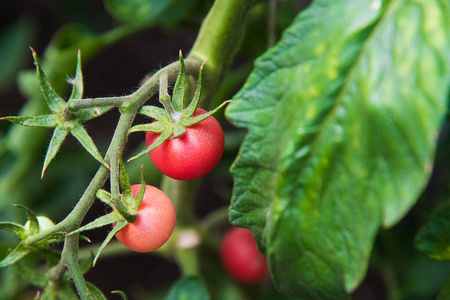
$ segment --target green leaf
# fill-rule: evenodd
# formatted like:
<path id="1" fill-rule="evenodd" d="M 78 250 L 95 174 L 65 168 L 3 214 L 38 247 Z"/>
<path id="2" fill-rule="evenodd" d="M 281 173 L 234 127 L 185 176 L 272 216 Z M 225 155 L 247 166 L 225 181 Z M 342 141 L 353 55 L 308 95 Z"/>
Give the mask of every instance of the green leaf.
<path id="1" fill-rule="evenodd" d="M 60 148 L 69 131 L 69 130 L 63 127 L 57 126 L 54 131 L 49 145 L 47 151 L 44 161 L 43 168 L 41 174 L 41 178 L 43 178 L 45 172 L 48 166 L 53 159 L 56 155 Z"/>
<path id="2" fill-rule="evenodd" d="M 153 106 L 142 106 L 139 111 L 139 113 L 147 116 L 151 118 L 153 118 L 157 120 L 160 120 L 164 118 L 167 118 L 167 112 L 163 109 L 159 107 Z"/>
<path id="3" fill-rule="evenodd" d="M 146 188 L 146 184 L 144 171 L 144 167 L 145 166 L 141 165 L 141 178 L 140 183 L 141 185 L 135 197 L 131 208 L 137 210 L 141 205 L 145 194 Z"/>
<path id="4" fill-rule="evenodd" d="M 27 230 L 29 234 L 34 234 L 39 232 L 39 222 L 34 212 L 27 207 L 22 205 L 14 204 L 15 207 L 25 210 L 28 219 L 29 225 L 29 229 Z M 28 228 L 28 225 L 26 225 L 27 226 Z"/>
<path id="5" fill-rule="evenodd" d="M 205 62 L 201 65 L 198 77 L 197 85 L 196 90 L 194 96 L 192 100 L 189 104 L 187 108 L 183 111 L 183 115 L 192 116 L 196 110 L 198 106 L 200 100 L 202 87 L 202 77 L 203 67 L 205 63 Z"/>
<path id="6" fill-rule="evenodd" d="M 89 291 L 90 295 L 91 296 L 93 300 L 107 300 L 107 299 L 101 291 L 95 286 L 91 283 L 90 282 L 86 282 L 87 287 Z"/>
<path id="7" fill-rule="evenodd" d="M 22 242 L 21 242 L 1 261 L 0 262 L 0 268 L 2 268 L 11 265 L 15 263 L 31 252 L 29 248 L 25 246 L 26 245 Z"/>
<path id="8" fill-rule="evenodd" d="M 119 213 L 115 212 L 110 213 L 97 218 L 91 222 L 71 232 L 70 235 L 93 229 L 102 227 L 113 223 L 118 222 L 123 220 Z"/>
<path id="9" fill-rule="evenodd" d="M 224 106 L 228 103 L 232 101 L 231 100 L 227 100 L 222 103 L 217 107 L 212 110 L 211 110 L 206 113 L 193 117 L 191 117 L 186 119 L 182 118 L 180 121 L 180 124 L 187 127 L 190 126 L 191 126 L 204 120 L 210 116 L 214 114 Z"/>
<path id="10" fill-rule="evenodd" d="M 98 161 L 102 164 L 108 169 L 109 169 L 109 165 L 104 160 L 102 156 L 99 152 L 97 148 L 91 138 L 87 132 L 81 124 L 79 124 L 70 129 L 71 134 L 75 137 L 88 152 Z"/>
<path id="11" fill-rule="evenodd" d="M 448 202 L 434 212 L 430 219 L 421 229 L 415 239 L 415 247 L 422 251 L 432 258 L 440 260 L 450 260 L 450 202 Z"/>
<path id="12" fill-rule="evenodd" d="M 145 181 L 143 185 L 141 180 L 141 184 L 139 189 L 138 192 L 134 198 L 134 203 L 133 201 L 131 209 L 136 209 L 136 210 L 141 206 L 145 192 L 146 188 Z"/>
<path id="13" fill-rule="evenodd" d="M 115 236 L 115 234 L 124 228 L 128 223 L 125 221 L 118 221 L 114 226 L 112 230 L 110 231 L 98 250 L 96 255 L 93 261 L 93 266 L 95 266 L 96 262 L 98 259 L 100 255 L 103 250 L 114 236 Z"/>
<path id="14" fill-rule="evenodd" d="M 23 116 L 11 116 L 0 118 L 0 120 L 6 120 L 13 123 L 25 126 L 38 127 L 54 127 L 58 124 L 58 120 L 57 116 L 53 115 L 44 115 L 40 116 L 35 116 L 31 117 Z"/>
<path id="15" fill-rule="evenodd" d="M 83 81 L 83 77 L 81 67 L 81 55 L 80 50 L 78 50 L 77 61 L 76 69 L 75 78 L 71 80 L 70 81 L 72 85 L 72 92 L 70 97 L 69 100 L 74 99 L 82 99 L 83 95 L 84 88 Z"/>
<path id="16" fill-rule="evenodd" d="M 244 86 L 227 108 L 227 116 L 232 124 L 250 129 L 232 169 L 235 183 L 230 211 L 231 223 L 251 229 L 260 249 L 266 253 L 275 286 L 284 293 L 304 299 L 346 299 L 346 293 L 354 290 L 364 278 L 374 239 L 380 227 L 394 225 L 414 204 L 429 179 L 438 133 L 446 112 L 446 96 L 449 86 L 450 18 L 449 3 L 437 0 L 422 2 L 396 0 L 383 2 L 370 0 L 335 1 L 317 0 L 295 20 L 278 44 L 257 60 L 254 70 Z"/>
<path id="17" fill-rule="evenodd" d="M 24 226 L 21 225 L 13 222 L 0 222 L 0 230 L 4 230 L 15 234 L 21 239 L 25 237 L 26 231 L 24 227 Z"/>
<path id="18" fill-rule="evenodd" d="M 61 113 L 65 107 L 66 103 L 54 90 L 47 78 L 45 74 L 41 68 L 36 52 L 31 48 L 34 60 L 36 67 L 37 74 L 41 90 L 43 94 L 45 100 L 47 104 L 51 111 L 55 114 Z"/>
<path id="19" fill-rule="evenodd" d="M 96 196 L 96 197 L 104 203 L 108 205 L 112 208 L 115 209 L 115 207 L 113 203 L 112 202 L 112 197 L 110 193 L 102 189 L 101 189 L 97 191 Z"/>
<path id="20" fill-rule="evenodd" d="M 132 198 L 133 197 L 131 189 L 131 186 L 126 168 L 121 155 L 118 152 L 119 159 L 120 185 L 122 189 L 123 197 L 122 197 L 126 205 L 130 205 L 129 204 L 128 200 Z"/>
<path id="21" fill-rule="evenodd" d="M 116 291 L 112 291 L 111 293 L 116 294 L 122 297 L 122 299 L 127 300 L 128 300 L 128 298 L 125 293 L 119 290 L 114 290 Z"/>
<path id="22" fill-rule="evenodd" d="M 185 83 L 186 79 L 185 72 L 185 66 L 183 56 L 181 50 L 179 53 L 180 69 L 179 73 L 177 77 L 172 96 L 172 103 L 174 108 L 177 112 L 181 112 L 183 110 L 184 106 Z"/>
<path id="23" fill-rule="evenodd" d="M 134 132 L 147 132 L 149 131 L 158 133 L 163 131 L 164 130 L 163 126 L 160 125 L 162 124 L 158 124 L 161 121 L 156 122 L 147 124 L 142 124 L 136 125 L 132 127 L 128 130 L 127 134 L 130 134 Z"/>
<path id="24" fill-rule="evenodd" d="M 148 147 L 144 150 L 134 156 L 128 160 L 128 162 L 135 159 L 139 158 L 141 156 L 146 154 L 160 145 L 169 138 L 172 134 L 172 132 L 170 131 L 164 131 L 158 137 L 153 143 L 153 144 Z"/>
<path id="25" fill-rule="evenodd" d="M 192 276 L 188 276 L 180 279 L 173 285 L 168 294 L 166 300 L 206 300 L 210 299 L 210 297 L 204 283 L 200 278 Z"/>

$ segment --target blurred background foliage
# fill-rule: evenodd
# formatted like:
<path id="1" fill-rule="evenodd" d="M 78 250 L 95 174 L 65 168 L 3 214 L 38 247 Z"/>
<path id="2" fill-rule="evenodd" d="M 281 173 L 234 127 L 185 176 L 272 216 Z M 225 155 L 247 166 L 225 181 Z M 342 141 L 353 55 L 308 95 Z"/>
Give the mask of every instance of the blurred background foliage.
<path id="1" fill-rule="evenodd" d="M 29 46 L 34 47 L 41 59 L 43 68 L 56 90 L 67 98 L 67 78 L 73 76 L 77 49 L 81 49 L 85 84 L 85 97 L 123 95 L 132 92 L 147 75 L 177 58 L 180 49 L 187 54 L 195 40 L 198 29 L 213 0 L 198 0 L 146 1 L 155 5 L 151 10 L 139 10 L 142 0 L 125 1 L 113 0 L 96 1 L 34 0 L 3 1 L 0 22 L 0 115 L 37 114 L 46 110 L 36 79 Z M 12 207 L 12 203 L 26 205 L 40 215 L 45 215 L 56 222 L 62 220 L 73 207 L 99 166 L 72 137 L 67 140 L 41 181 L 40 174 L 50 132 L 46 129 L 21 127 L 0 121 L 0 220 L 25 223 L 24 212 Z M 448 155 L 450 148 L 449 129 L 446 123 L 441 134 L 433 176 L 424 194 L 409 214 L 397 226 L 379 233 L 366 280 L 352 295 L 353 299 L 401 299 L 422 300 L 435 298 L 450 271 L 449 263 L 434 261 L 415 249 L 413 245 L 414 237 L 434 209 L 449 199 L 450 162 Z M 123 290 L 133 299 L 162 299 L 166 290 L 178 277 L 179 272 L 175 264 L 154 255 L 124 253 L 109 260 L 107 253 L 100 263 L 85 276 L 87 280 L 97 285 L 102 291 Z M 230 98 L 240 87 L 252 68 L 252 62 L 276 40 L 297 14 L 308 5 L 310 1 L 278 0 L 273 33 L 268 35 L 267 25 L 270 14 L 270 1 L 259 1 L 251 11 L 246 25 L 246 36 L 233 66 L 213 101 L 218 103 Z M 230 201 L 232 181 L 228 170 L 237 152 L 245 132 L 234 129 L 219 114 L 218 119 L 223 123 L 227 142 L 224 156 L 219 166 L 202 181 L 194 209 L 200 220 L 216 209 L 226 207 Z M 256 295 L 269 299 L 289 299 L 276 293 L 267 282 L 260 290 L 249 286 L 237 290 L 228 280 L 211 281 L 212 286 L 220 286 L 222 299 L 252 299 Z M 105 153 L 118 118 L 118 112 L 112 111 L 102 117 L 89 122 L 87 128 L 101 152 Z M 0 299 L 29 298 L 36 293 L 12 275 L 12 270 L 1 270 Z M 146 156 L 128 164 L 131 180 L 136 182 L 139 177 L 139 166 L 145 162 L 147 183 L 158 186 L 160 175 Z M 204 256 L 205 272 L 211 278 L 221 272 L 217 257 L 205 250 Z M 10 234 L 0 232 L 0 257 L 17 242 Z M 142 145 L 143 135 L 131 135 L 126 152 L 129 154 Z M 86 222 L 105 212 L 103 204 L 96 203 L 87 217 Z M 106 234 L 106 229 L 92 231 L 89 236 L 94 243 L 101 241 Z M 129 272 L 126 278 L 113 275 L 124 268 Z M 157 286 L 162 293 L 154 291 Z"/>

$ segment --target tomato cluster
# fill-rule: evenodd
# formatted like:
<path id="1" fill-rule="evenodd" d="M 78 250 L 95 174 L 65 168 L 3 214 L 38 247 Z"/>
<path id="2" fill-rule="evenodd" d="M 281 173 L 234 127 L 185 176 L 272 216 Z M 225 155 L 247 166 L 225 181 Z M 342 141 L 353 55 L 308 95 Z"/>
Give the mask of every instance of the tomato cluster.
<path id="1" fill-rule="evenodd" d="M 192 180 L 206 175 L 217 165 L 221 158 L 224 150 L 224 135 L 221 125 L 214 117 L 210 116 L 195 124 L 185 128 L 183 136 L 168 139 L 149 153 L 151 159 L 157 168 L 168 177 L 179 180 Z M 133 223 L 129 223 L 115 235 L 120 242 L 130 249 L 139 252 L 148 252 L 158 249 L 168 240 L 173 231 L 175 224 L 175 210 L 169 198 L 157 188 L 147 185 L 142 203 L 138 210 L 138 219 Z M 152 145 L 161 133 L 146 132 L 146 142 L 148 146 Z M 197 108 L 192 117 L 207 113 L 204 109 Z M 133 185 L 131 187 L 134 197 L 138 192 L 140 185 Z"/>

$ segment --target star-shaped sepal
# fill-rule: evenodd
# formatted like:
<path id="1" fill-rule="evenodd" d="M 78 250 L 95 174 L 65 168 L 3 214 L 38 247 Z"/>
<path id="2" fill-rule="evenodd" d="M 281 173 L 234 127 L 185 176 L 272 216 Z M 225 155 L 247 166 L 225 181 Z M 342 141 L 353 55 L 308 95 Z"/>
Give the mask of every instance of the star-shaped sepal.
<path id="1" fill-rule="evenodd" d="M 128 130 L 128 134 L 135 132 L 150 132 L 161 133 L 151 145 L 128 160 L 129 161 L 133 160 L 147 153 L 156 148 L 170 138 L 176 138 L 181 136 L 185 133 L 185 129 L 206 119 L 215 113 L 232 100 L 227 100 L 214 109 L 204 114 L 193 116 L 200 102 L 202 86 L 202 74 L 204 65 L 207 61 L 203 62 L 200 68 L 197 83 L 197 87 L 195 92 L 193 98 L 186 108 L 184 108 L 184 102 L 186 78 L 185 66 L 183 56 L 180 50 L 179 54 L 180 68 L 173 91 L 172 98 L 168 93 L 168 81 L 167 74 L 162 73 L 160 77 L 159 96 L 159 100 L 164 108 L 153 106 L 141 106 L 139 113 L 153 119 L 158 122 L 135 125 Z"/>
<path id="2" fill-rule="evenodd" d="M 7 120 L 14 123 L 26 126 L 37 127 L 46 127 L 55 128 L 45 157 L 41 177 L 42 178 L 48 166 L 55 156 L 69 132 L 70 132 L 93 157 L 109 169 L 109 166 L 102 156 L 82 124 L 87 121 L 99 116 L 109 110 L 110 107 L 100 107 L 82 109 L 76 112 L 70 112 L 66 103 L 55 91 L 51 85 L 41 67 L 36 52 L 31 48 L 36 67 L 37 75 L 44 99 L 52 114 L 37 116 L 11 116 L 0 118 L 0 120 Z M 81 58 L 80 51 L 78 51 L 76 71 L 75 77 L 69 81 L 73 85 L 71 95 L 69 99 L 82 99 L 84 86 L 81 65 Z"/>

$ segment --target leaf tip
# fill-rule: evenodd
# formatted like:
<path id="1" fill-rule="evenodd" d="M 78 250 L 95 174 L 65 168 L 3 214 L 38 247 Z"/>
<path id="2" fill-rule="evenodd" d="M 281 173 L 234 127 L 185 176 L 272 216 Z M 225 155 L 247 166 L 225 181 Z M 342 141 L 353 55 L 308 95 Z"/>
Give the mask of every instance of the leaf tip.
<path id="1" fill-rule="evenodd" d="M 100 252 L 99 254 L 98 252 L 94 259 L 92 265 L 92 267 L 95 267 L 98 259 L 99 257 Z"/>
<path id="2" fill-rule="evenodd" d="M 37 65 L 38 61 L 38 59 L 36 51 L 30 46 L 29 47 L 32 53 L 32 55 L 36 65 Z"/>
<path id="3" fill-rule="evenodd" d="M 31 51 L 34 57 L 36 54 L 37 56 L 36 52 L 33 47 L 29 46 L 29 48 Z"/>
<path id="4" fill-rule="evenodd" d="M 49 165 L 44 165 L 41 173 L 41 179 L 43 179 L 45 172 L 48 166 Z"/>
<path id="5" fill-rule="evenodd" d="M 203 70 L 204 66 L 208 61 L 209 63 L 209 60 L 205 60 L 200 67 L 200 70 Z"/>
<path id="6" fill-rule="evenodd" d="M 110 170 L 110 166 L 107 162 L 103 160 L 101 163 L 102 163 L 104 167 L 105 167 L 109 170 Z"/>

